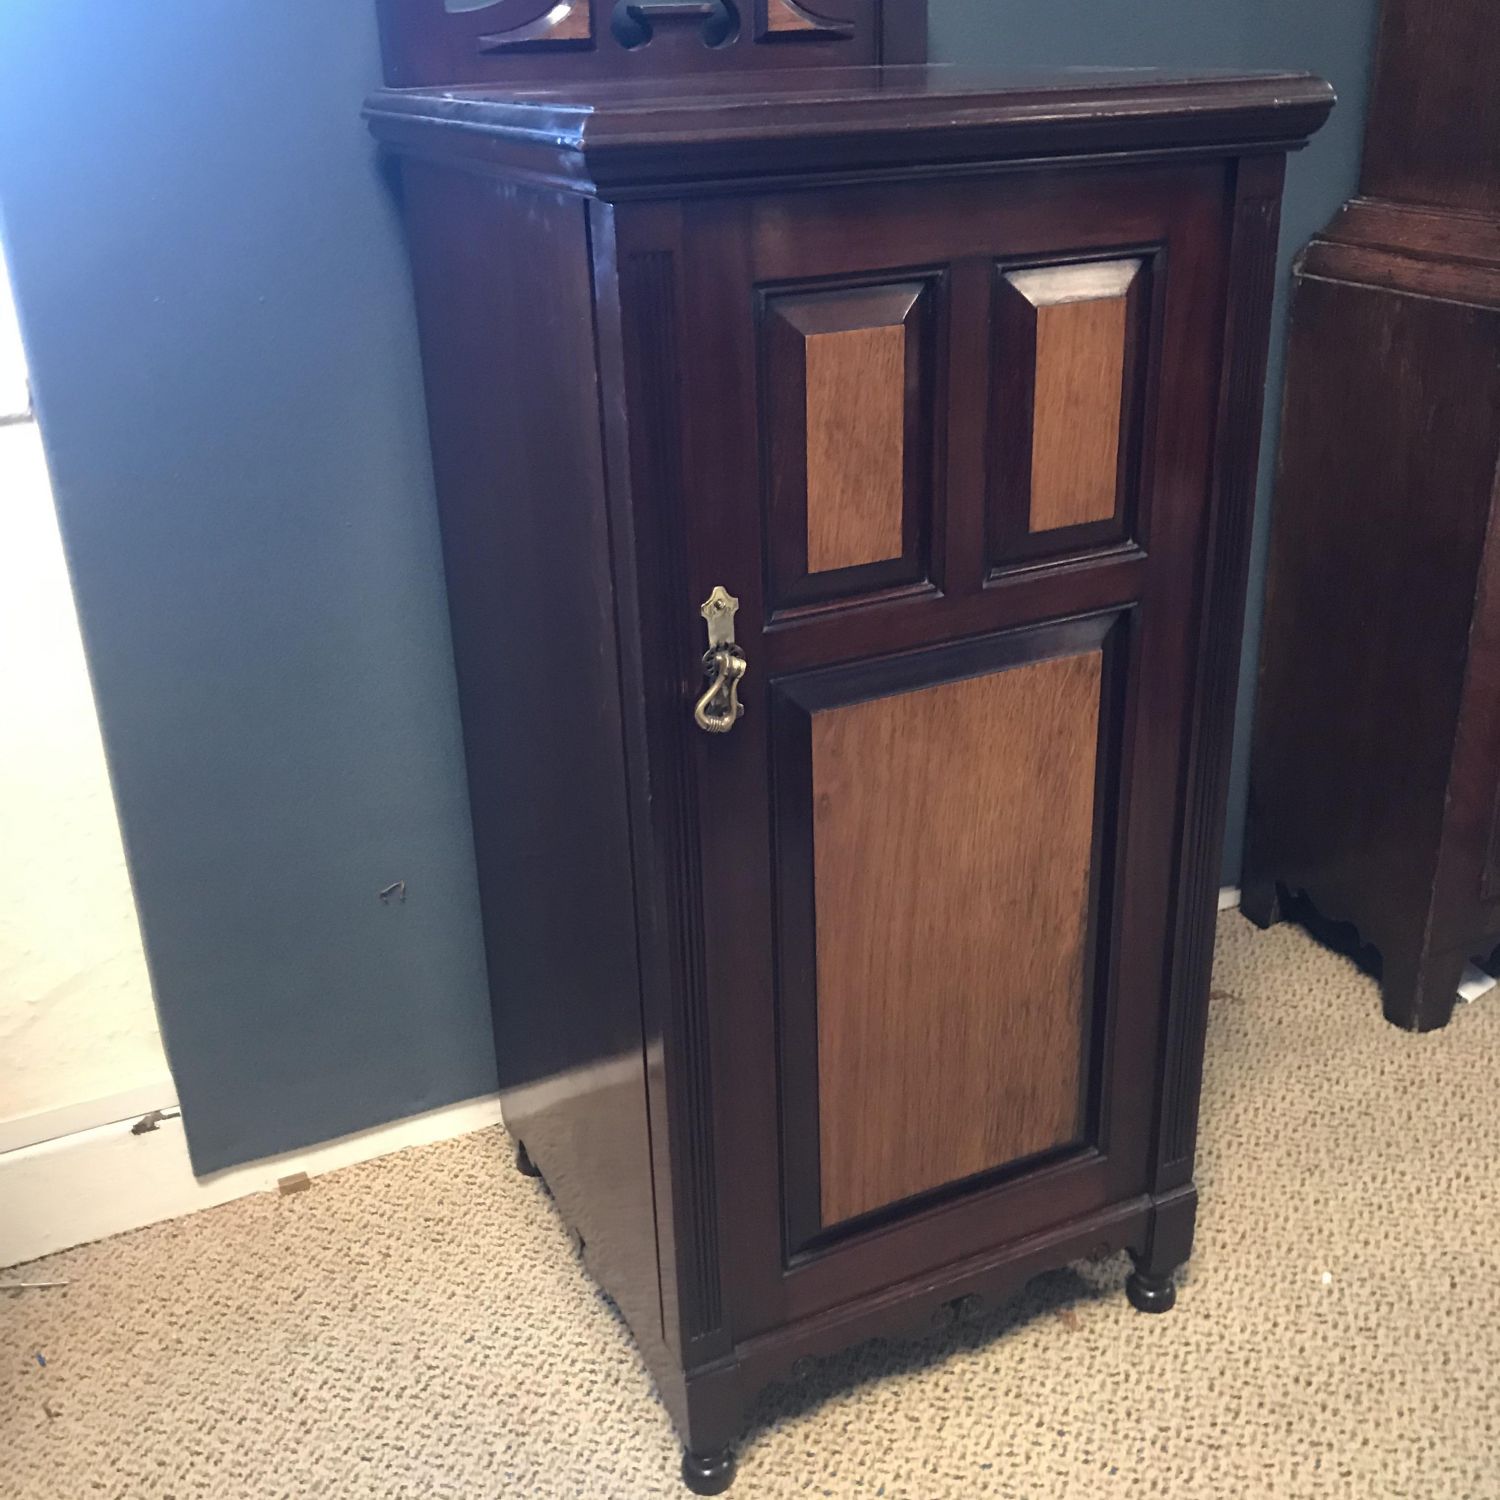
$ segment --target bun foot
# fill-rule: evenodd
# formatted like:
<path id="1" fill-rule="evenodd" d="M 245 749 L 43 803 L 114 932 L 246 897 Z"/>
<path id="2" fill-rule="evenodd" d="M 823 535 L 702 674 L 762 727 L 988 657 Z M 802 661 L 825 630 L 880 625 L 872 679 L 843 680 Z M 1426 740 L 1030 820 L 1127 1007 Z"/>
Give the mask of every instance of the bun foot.
<path id="1" fill-rule="evenodd" d="M 516 1169 L 524 1176 L 531 1178 L 541 1178 L 541 1173 L 531 1159 L 523 1143 L 517 1141 L 515 1149 L 515 1161 Z"/>
<path id="2" fill-rule="evenodd" d="M 714 1496 L 722 1494 L 728 1489 L 735 1475 L 736 1463 L 734 1450 L 727 1448 L 717 1453 L 700 1455 L 685 1450 L 682 1465 L 682 1475 L 687 1486 L 695 1495 Z"/>
<path id="3" fill-rule="evenodd" d="M 1131 1305 L 1139 1311 L 1154 1314 L 1164 1313 L 1174 1308 L 1176 1297 L 1175 1283 L 1171 1274 L 1152 1276 L 1136 1271 L 1129 1276 L 1126 1283 L 1126 1292 Z"/>

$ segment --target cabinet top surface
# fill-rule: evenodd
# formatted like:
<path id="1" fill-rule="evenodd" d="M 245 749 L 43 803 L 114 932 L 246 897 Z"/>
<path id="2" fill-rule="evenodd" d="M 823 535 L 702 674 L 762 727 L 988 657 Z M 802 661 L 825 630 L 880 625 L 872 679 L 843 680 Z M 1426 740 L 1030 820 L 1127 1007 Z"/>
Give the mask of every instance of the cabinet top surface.
<path id="1" fill-rule="evenodd" d="M 1335 99 L 1327 82 L 1306 73 L 1185 72 L 1157 69 L 1080 68 L 992 72 L 950 64 L 793 70 L 711 79 L 692 77 L 525 87 L 475 86 L 379 91 L 365 105 L 373 131 L 393 146 L 536 166 L 528 157 L 548 156 L 547 174 L 602 184 L 608 179 L 681 179 L 700 174 L 745 175 L 882 161 L 885 165 L 1102 151 L 1297 145 L 1321 125 Z"/>

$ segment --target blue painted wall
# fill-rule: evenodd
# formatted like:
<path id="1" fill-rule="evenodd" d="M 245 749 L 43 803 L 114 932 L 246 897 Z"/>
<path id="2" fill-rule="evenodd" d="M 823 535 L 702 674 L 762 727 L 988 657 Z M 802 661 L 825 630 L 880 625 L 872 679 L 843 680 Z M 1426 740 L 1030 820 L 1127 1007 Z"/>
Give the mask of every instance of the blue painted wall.
<path id="1" fill-rule="evenodd" d="M 380 76 L 372 0 L 7 0 L 0 23 L 0 211 L 163 1028 L 197 1167 L 203 1171 L 316 1141 L 494 1088 L 494 1074 L 454 690 L 409 283 L 399 229 L 358 105 Z M 376 893 L 402 879 L 408 899 L 383 905 Z"/>
<path id="2" fill-rule="evenodd" d="M 397 221 L 357 107 L 380 76 L 372 0 L 13 0 L 0 7 L 0 210 L 165 1034 L 198 1168 L 206 1172 L 484 1092 L 494 1086 L 470 843 L 409 286 Z M 1293 170 L 1284 243 L 1288 256 L 1353 188 L 1375 0 L 1033 0 L 932 0 L 935 56 L 962 60 L 1306 66 L 1332 77 L 1346 100 L 1334 123 Z M 1236 867 L 1243 766 L 1237 770 L 1229 871 Z M 382 903 L 377 892 L 405 880 L 407 901 Z"/>

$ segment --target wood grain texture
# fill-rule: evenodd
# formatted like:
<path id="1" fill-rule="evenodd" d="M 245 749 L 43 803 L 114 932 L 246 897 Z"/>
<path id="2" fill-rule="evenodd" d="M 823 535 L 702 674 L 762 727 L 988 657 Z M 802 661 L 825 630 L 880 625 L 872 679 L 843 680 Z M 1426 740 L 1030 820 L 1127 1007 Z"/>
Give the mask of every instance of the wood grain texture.
<path id="1" fill-rule="evenodd" d="M 808 573 L 818 573 L 900 557 L 903 549 L 905 386 L 908 335 L 903 323 L 810 335 L 806 344 L 806 398 Z"/>
<path id="2" fill-rule="evenodd" d="M 570 10 L 554 24 L 552 35 L 557 39 L 585 39 L 591 37 L 593 32 L 591 7 L 588 0 L 573 0 Z"/>
<path id="3" fill-rule="evenodd" d="M 466 754 L 475 856 L 504 1114 L 552 1187 L 557 1208 L 588 1243 L 590 1267 L 640 1336 L 645 1358 L 660 1370 L 671 1357 L 665 1347 L 640 1009 L 639 943 L 631 888 L 635 866 L 621 742 L 627 701 L 620 688 L 598 402 L 578 374 L 596 359 L 588 225 L 579 200 L 518 189 L 507 197 L 479 192 L 466 174 L 433 164 L 407 162 L 403 176 L 451 628 Z M 517 735 L 507 730 L 508 703 L 546 704 L 546 734 Z M 589 850 L 586 863 L 555 858 L 563 838 Z M 565 576 L 578 581 L 580 597 L 565 601 L 550 582 Z M 499 648 L 519 631 L 532 643 L 526 651 Z M 589 941 L 580 943 L 576 912 L 589 910 Z M 562 675 L 577 685 L 577 693 L 551 694 Z M 512 789 L 528 813 L 516 819 L 506 798 Z M 496 527 L 496 501 L 503 502 L 511 524 Z"/>
<path id="4" fill-rule="evenodd" d="M 670 724 L 657 727 L 657 754 L 660 782 L 655 811 L 673 853 L 666 865 L 669 883 L 666 929 L 671 952 L 670 979 L 663 987 L 673 1008 L 672 1024 L 680 1049 L 669 1108 L 681 1123 L 674 1163 L 690 1187 L 677 1194 L 682 1206 L 676 1261 L 679 1276 L 678 1301 L 684 1346 L 710 1339 L 720 1328 L 722 1313 L 710 1073 L 705 1000 L 703 880 L 699 851 L 701 811 L 683 740 Z M 633 480 L 674 518 L 673 537 L 685 532 L 685 496 L 678 436 L 680 428 L 681 357 L 674 255 L 667 250 L 627 255 L 617 271 L 624 335 L 639 356 L 626 378 L 635 434 Z M 666 546 L 661 561 L 674 598 L 692 594 L 680 546 Z M 667 684 L 680 681 L 684 666 L 665 652 L 651 666 Z"/>
<path id="5" fill-rule="evenodd" d="M 400 58 L 398 80 L 435 87 L 380 91 L 366 101 L 365 116 L 381 139 L 402 149 L 449 150 L 508 172 L 522 171 L 605 194 L 677 183 L 692 195 L 737 179 L 818 173 L 846 182 L 863 171 L 912 166 L 922 176 L 938 176 L 961 164 L 1130 151 L 1144 161 L 1186 149 L 1218 150 L 1230 134 L 1274 150 L 1303 139 L 1320 125 L 1333 105 L 1332 89 L 1321 80 L 1297 74 L 1200 77 L 1146 69 L 1082 69 L 1007 75 L 941 66 L 913 69 L 894 79 L 881 69 L 850 67 L 832 86 L 819 69 L 850 65 L 870 36 L 820 37 L 816 45 L 752 45 L 671 47 L 638 49 L 628 73 L 611 47 L 515 52 L 474 62 L 452 55 L 462 29 L 428 59 L 423 48 Z M 680 72 L 700 63 L 720 74 L 716 85 L 672 87 L 649 66 Z M 544 87 L 452 90 L 454 82 L 504 78 L 509 85 L 536 82 L 540 73 Z M 401 12 L 429 0 L 389 0 L 388 40 Z M 577 62 L 576 89 L 564 89 L 566 59 Z M 752 79 L 728 76 L 739 68 L 756 71 Z"/>
<path id="6" fill-rule="evenodd" d="M 822 1221 L 829 1225 L 1076 1139 L 1082 1127 L 1085 932 L 1093 834 L 1102 656 L 1097 650 L 817 713 L 812 720 Z"/>
<path id="7" fill-rule="evenodd" d="M 1254 739 L 1244 880 L 1262 922 L 1271 917 L 1264 899 L 1276 882 L 1306 895 L 1324 918 L 1350 924 L 1382 954 L 1384 1011 L 1395 1024 L 1424 1031 L 1446 1024 L 1455 1003 L 1449 966 L 1485 953 L 1500 934 L 1500 911 L 1482 898 L 1486 807 L 1497 785 L 1495 750 L 1461 754 L 1469 676 L 1484 663 L 1483 621 L 1476 612 L 1500 447 L 1500 310 L 1408 293 L 1400 283 L 1392 287 L 1303 275 L 1295 290 Z M 1462 850 L 1465 870 L 1456 890 L 1439 878 L 1443 866 Z M 1414 262 L 1387 256 L 1388 275 L 1399 279 Z M 1364 356 L 1369 348 L 1386 353 L 1378 364 Z"/>
<path id="8" fill-rule="evenodd" d="M 1034 533 L 1111 519 L 1118 507 L 1121 428 L 1127 343 L 1128 293 L 1140 265 L 1134 261 L 1050 267 L 1011 273 L 1008 279 L 1036 309 L 1030 516 L 1030 530 Z"/>
<path id="9" fill-rule="evenodd" d="M 552 18 L 551 25 L 537 38 L 552 41 L 580 41 L 589 39 L 593 33 L 591 8 L 589 0 L 571 0 L 567 10 L 560 15 L 556 6 L 548 13 Z"/>
<path id="10" fill-rule="evenodd" d="M 1424 1032 L 1448 1024 L 1465 960 L 1486 961 L 1500 934 L 1491 826 L 1500 796 L 1500 585 L 1500 483 L 1500 93 L 1494 85 L 1500 10 L 1493 0 L 1383 0 L 1359 192 L 1302 254 L 1294 288 L 1249 803 L 1242 909 L 1263 927 L 1280 919 L 1285 894 L 1300 898 L 1287 908 L 1323 935 L 1378 950 L 1384 1015 L 1399 1026 Z"/>
<path id="11" fill-rule="evenodd" d="M 527 6 L 528 15 L 517 14 L 506 18 L 508 22 L 476 38 L 476 48 L 481 54 L 531 46 L 586 42 L 593 36 L 592 14 L 589 0 L 565 0 L 551 5 L 543 1 Z"/>
<path id="12" fill-rule="evenodd" d="M 757 298 L 761 364 L 759 417 L 766 465 L 767 557 L 773 607 L 778 609 L 913 583 L 927 577 L 935 495 L 934 424 L 937 401 L 937 336 L 946 281 L 940 273 L 918 280 L 779 289 Z"/>
<path id="13" fill-rule="evenodd" d="M 1500 55 L 1500 7 L 1491 0 L 1384 0 L 1359 191 L 1367 197 L 1438 206 L 1500 218 L 1500 91 L 1495 84 L 1495 58 Z"/>
<path id="14" fill-rule="evenodd" d="M 1038 310 L 1036 395 L 1031 504 L 1031 531 L 1036 532 L 1107 519 L 1115 513 L 1126 318 L 1125 298 L 1118 297 L 1044 307 Z"/>
<path id="15" fill-rule="evenodd" d="M 816 31 L 820 29 L 820 23 L 789 0 L 767 0 L 766 30 L 775 34 Z"/>
<path id="16" fill-rule="evenodd" d="M 1228 784 L 1261 425 L 1260 419 L 1274 290 L 1284 159 L 1259 155 L 1238 164 L 1229 254 L 1229 291 L 1220 360 L 1210 500 L 1206 588 L 1198 625 L 1196 711 L 1187 758 L 1180 856 L 1154 1191 L 1175 1192 L 1190 1184 L 1196 1146 Z"/>
<path id="17" fill-rule="evenodd" d="M 791 40 L 821 39 L 829 37 L 848 36 L 854 33 L 860 21 L 860 0 L 765 0 L 764 37 L 771 39 Z M 925 5 L 920 8 L 925 16 Z M 899 3 L 893 9 L 901 9 Z"/>

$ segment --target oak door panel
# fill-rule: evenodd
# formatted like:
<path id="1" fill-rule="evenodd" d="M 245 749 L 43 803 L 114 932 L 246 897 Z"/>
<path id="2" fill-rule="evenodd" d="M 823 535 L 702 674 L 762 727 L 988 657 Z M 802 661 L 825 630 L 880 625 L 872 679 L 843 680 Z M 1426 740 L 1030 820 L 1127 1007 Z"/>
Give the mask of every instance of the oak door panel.
<path id="1" fill-rule="evenodd" d="M 1115 788 L 1122 677 L 1116 662 L 1122 616 L 1105 615 L 891 659 L 795 675 L 772 683 L 778 971 L 785 1218 L 791 1254 L 866 1216 L 907 1212 L 911 1202 L 1067 1148 L 1082 1150 L 1096 1140 L 1097 957 L 1108 941 L 1095 904 L 1112 852 L 1110 800 Z"/>
<path id="2" fill-rule="evenodd" d="M 1004 279 L 1034 307 L 1036 327 L 1029 522 L 1032 533 L 1111 519 L 1117 511 L 1121 413 L 1125 392 L 1128 291 L 1141 267 L 1136 260 L 1012 271 Z"/>
<path id="3" fill-rule="evenodd" d="M 1123 296 L 1041 307 L 1037 311 L 1037 357 L 1029 528 L 1033 533 L 1111 519 L 1117 510 L 1117 477 L 1125 346 L 1125 302 Z"/>
<path id="4" fill-rule="evenodd" d="M 1082 983 L 1102 657 L 1098 651 L 816 713 L 811 719 L 817 967 L 821 1197 L 824 1227 L 1072 1141 L 1080 1134 L 1083 1014 Z"/>
<path id="5" fill-rule="evenodd" d="M 988 505 L 989 559 L 992 568 L 1034 556 L 1083 551 L 1132 539 L 1137 531 L 1134 501 L 1140 450 L 1140 429 L 1147 413 L 1153 255 L 997 268 Z"/>
<path id="6" fill-rule="evenodd" d="M 933 440 L 937 303 L 942 297 L 942 277 L 865 284 L 766 289 L 759 296 L 760 353 L 769 536 L 768 571 L 772 607 L 783 608 L 920 581 L 927 577 L 933 491 Z"/>
<path id="7" fill-rule="evenodd" d="M 902 553 L 904 374 L 906 362 L 906 329 L 901 323 L 809 336 L 806 352 L 808 572 L 817 573 L 891 560 Z"/>

